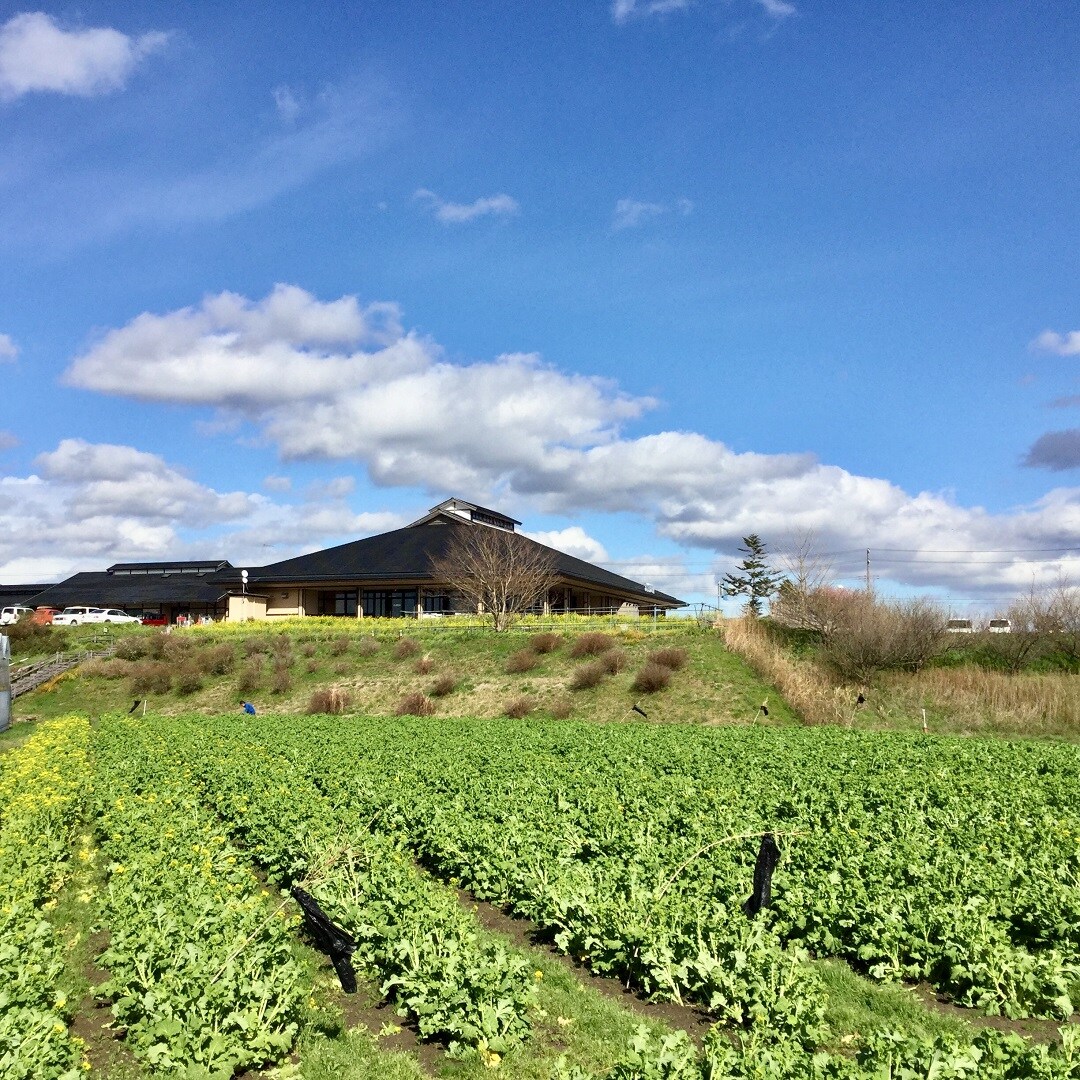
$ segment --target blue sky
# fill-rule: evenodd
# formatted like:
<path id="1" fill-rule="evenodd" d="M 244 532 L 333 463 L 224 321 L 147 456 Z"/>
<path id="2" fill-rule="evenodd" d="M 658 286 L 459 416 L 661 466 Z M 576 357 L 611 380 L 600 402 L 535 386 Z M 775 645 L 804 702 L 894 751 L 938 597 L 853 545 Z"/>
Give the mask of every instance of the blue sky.
<path id="1" fill-rule="evenodd" d="M 0 582 L 50 580 L 119 560 L 222 555 L 253 566 L 406 523 L 451 494 L 504 509 L 536 537 L 691 600 L 709 600 L 749 531 L 782 553 L 810 534 L 842 580 L 861 578 L 867 549 L 883 595 L 929 592 L 961 613 L 1000 604 L 1036 583 L 1080 575 L 1080 216 L 1079 8 L 1071 1 L 870 5 L 822 0 L 592 0 L 534 5 L 413 1 L 408 4 L 100 3 L 0 9 Z"/>

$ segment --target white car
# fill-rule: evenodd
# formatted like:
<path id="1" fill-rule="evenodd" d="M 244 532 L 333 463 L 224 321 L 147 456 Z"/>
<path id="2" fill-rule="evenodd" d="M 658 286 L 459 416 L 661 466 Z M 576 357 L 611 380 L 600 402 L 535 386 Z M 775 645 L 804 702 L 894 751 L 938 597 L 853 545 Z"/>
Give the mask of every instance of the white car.
<path id="1" fill-rule="evenodd" d="M 0 625 L 10 625 L 19 621 L 22 617 L 33 614 L 33 609 L 25 606 L 16 605 L 0 608 Z"/>
<path id="2" fill-rule="evenodd" d="M 86 606 L 69 606 L 53 617 L 53 626 L 73 626 L 98 620 L 94 616 L 102 612 L 101 608 Z"/>
<path id="3" fill-rule="evenodd" d="M 141 623 L 141 618 L 130 615 L 119 609 L 103 609 L 94 613 L 92 620 L 89 616 L 85 621 L 97 623 Z"/>

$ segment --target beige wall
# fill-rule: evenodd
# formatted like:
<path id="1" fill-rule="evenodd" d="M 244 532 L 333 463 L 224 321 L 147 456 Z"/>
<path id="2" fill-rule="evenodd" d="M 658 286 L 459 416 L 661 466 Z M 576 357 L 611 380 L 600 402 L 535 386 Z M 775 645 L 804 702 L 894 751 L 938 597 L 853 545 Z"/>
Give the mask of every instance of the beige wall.
<path id="1" fill-rule="evenodd" d="M 304 614 L 304 609 L 302 603 L 302 590 L 295 588 L 276 588 L 268 592 L 266 607 L 266 617 L 270 618 L 287 617 L 296 617 Z"/>
<path id="2" fill-rule="evenodd" d="M 227 617 L 228 621 L 240 621 L 261 620 L 266 618 L 267 600 L 266 596 L 247 595 L 233 595 L 228 598 L 228 610 Z"/>

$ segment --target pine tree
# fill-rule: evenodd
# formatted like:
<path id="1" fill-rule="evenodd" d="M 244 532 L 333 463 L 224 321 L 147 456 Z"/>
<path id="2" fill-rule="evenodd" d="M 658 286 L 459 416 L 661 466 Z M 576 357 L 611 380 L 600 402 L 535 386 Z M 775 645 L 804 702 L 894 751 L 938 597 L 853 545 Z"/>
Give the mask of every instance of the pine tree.
<path id="1" fill-rule="evenodd" d="M 730 597 L 745 595 L 744 613 L 756 618 L 761 616 L 763 601 L 774 593 L 783 579 L 783 575 L 770 567 L 765 549 L 765 544 L 755 533 L 743 538 L 743 546 L 739 549 L 745 556 L 738 568 L 738 572 L 725 575 L 722 580 L 723 592 Z"/>

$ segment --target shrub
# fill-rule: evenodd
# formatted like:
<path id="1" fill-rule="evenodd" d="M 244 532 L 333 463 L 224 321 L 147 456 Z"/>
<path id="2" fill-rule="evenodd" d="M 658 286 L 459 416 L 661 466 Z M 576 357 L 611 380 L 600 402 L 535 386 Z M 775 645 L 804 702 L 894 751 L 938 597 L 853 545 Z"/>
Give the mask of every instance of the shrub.
<path id="1" fill-rule="evenodd" d="M 261 687 L 263 676 L 263 663 L 261 657 L 251 656 L 240 671 L 237 683 L 237 692 L 243 696 L 248 696 Z"/>
<path id="2" fill-rule="evenodd" d="M 282 694 L 287 692 L 292 688 L 293 684 L 290 672 L 287 666 L 283 665 L 276 665 L 273 670 L 270 683 L 271 693 L 278 694 Z"/>
<path id="3" fill-rule="evenodd" d="M 188 662 L 183 664 L 177 669 L 175 679 L 175 690 L 182 695 L 189 695 L 202 689 L 203 683 L 202 678 L 203 674 L 197 662 Z"/>
<path id="4" fill-rule="evenodd" d="M 306 665 L 306 669 L 309 674 L 314 674 L 318 672 L 320 668 L 319 660 L 315 659 L 309 659 Z"/>
<path id="5" fill-rule="evenodd" d="M 349 637 L 345 635 L 341 635 L 330 642 L 329 647 L 329 652 L 334 656 L 341 656 L 348 652 L 350 647 L 351 642 Z"/>
<path id="6" fill-rule="evenodd" d="M 670 668 L 648 661 L 637 673 L 632 684 L 633 690 L 639 693 L 654 693 L 667 687 L 672 677 L 672 672 Z"/>
<path id="7" fill-rule="evenodd" d="M 13 648 L 17 644 L 27 648 L 39 649 L 44 652 L 52 648 L 59 648 L 60 630 L 50 624 L 37 623 L 30 617 L 24 616 L 15 623 L 4 628 L 3 632 L 9 639 Z"/>
<path id="8" fill-rule="evenodd" d="M 430 687 L 428 693 L 434 697 L 440 697 L 447 696 L 455 690 L 458 684 L 457 678 L 449 673 L 446 673 L 439 676 Z"/>
<path id="9" fill-rule="evenodd" d="M 393 652 L 393 657 L 398 660 L 407 659 L 417 654 L 420 650 L 421 646 L 415 639 L 403 637 L 395 645 Z"/>
<path id="10" fill-rule="evenodd" d="M 554 651 L 562 644 L 562 637 L 558 634 L 551 632 L 545 632 L 534 635 L 531 642 L 531 646 L 534 651 L 539 654 L 546 654 Z"/>
<path id="11" fill-rule="evenodd" d="M 305 642 L 300 648 L 301 655 L 307 658 L 315 657 L 316 652 L 316 646 L 311 642 Z"/>
<path id="12" fill-rule="evenodd" d="M 840 608 L 835 622 L 824 634 L 821 650 L 822 659 L 843 678 L 863 683 L 869 682 L 879 670 L 917 671 L 943 650 L 946 641 L 945 618 L 940 609 L 929 601 L 917 599 L 895 604 L 880 603 L 864 593 L 854 595 Z"/>
<path id="13" fill-rule="evenodd" d="M 580 666 L 575 670 L 570 683 L 570 690 L 577 691 L 592 688 L 602 683 L 608 674 L 605 666 L 601 663 L 594 662 Z"/>
<path id="14" fill-rule="evenodd" d="M 151 693 L 160 694 L 166 693 L 170 690 L 172 682 L 172 671 L 169 664 L 159 661 L 146 660 L 132 664 L 130 689 L 133 697 L 140 697 Z"/>
<path id="15" fill-rule="evenodd" d="M 417 674 L 427 674 L 432 671 L 435 666 L 435 661 L 429 656 L 424 656 L 417 660 L 414 669 Z"/>
<path id="16" fill-rule="evenodd" d="M 316 690 L 311 696 L 307 710 L 308 714 L 316 714 L 339 715 L 344 713 L 352 702 L 349 692 L 337 687 Z"/>
<path id="17" fill-rule="evenodd" d="M 222 676 L 232 670 L 235 662 L 235 653 L 230 645 L 224 643 L 204 648 L 200 658 L 202 669 L 207 675 Z"/>
<path id="18" fill-rule="evenodd" d="M 604 653 L 597 662 L 607 673 L 612 675 L 616 674 L 626 666 L 627 660 L 626 653 L 620 649 L 612 649 Z"/>
<path id="19" fill-rule="evenodd" d="M 682 669 L 688 661 L 688 653 L 684 648 L 668 647 L 650 652 L 646 661 L 666 668 L 674 672 Z"/>
<path id="20" fill-rule="evenodd" d="M 129 634 L 119 641 L 114 654 L 118 659 L 132 661 L 140 659 L 148 654 L 148 648 L 154 635 Z"/>
<path id="21" fill-rule="evenodd" d="M 434 704 L 423 692 L 415 691 L 404 696 L 398 703 L 395 709 L 395 714 L 401 716 L 428 716 L 434 714 L 435 710 Z"/>
<path id="22" fill-rule="evenodd" d="M 533 711 L 535 706 L 532 700 L 526 696 L 520 696 L 513 699 L 506 704 L 503 710 L 503 715 L 508 718 L 517 719 L 523 718 Z"/>
<path id="23" fill-rule="evenodd" d="M 114 679 L 124 678 L 131 675 L 132 662 L 118 658 L 103 660 L 92 660 L 80 665 L 79 671 L 81 676 Z"/>
<path id="24" fill-rule="evenodd" d="M 599 655 L 615 645 L 615 640 L 611 635 L 600 632 L 588 632 L 581 635 L 576 639 L 571 647 L 570 653 L 571 657 L 576 658 Z"/>
<path id="25" fill-rule="evenodd" d="M 271 644 L 267 635 L 255 635 L 244 638 L 241 645 L 244 655 L 250 657 L 261 653 L 265 654 L 271 652 Z"/>
<path id="26" fill-rule="evenodd" d="M 370 656 L 379 651 L 380 646 L 378 640 L 373 637 L 362 637 L 357 644 L 357 650 L 361 656 Z"/>
<path id="27" fill-rule="evenodd" d="M 506 671 L 511 674 L 523 673 L 533 669 L 539 664 L 539 657 L 531 648 L 525 648 L 512 653 L 508 658 L 506 664 Z"/>
<path id="28" fill-rule="evenodd" d="M 165 655 L 165 647 L 171 636 L 163 630 L 156 630 L 147 637 L 144 642 L 143 655 L 149 659 L 161 660 Z"/>

